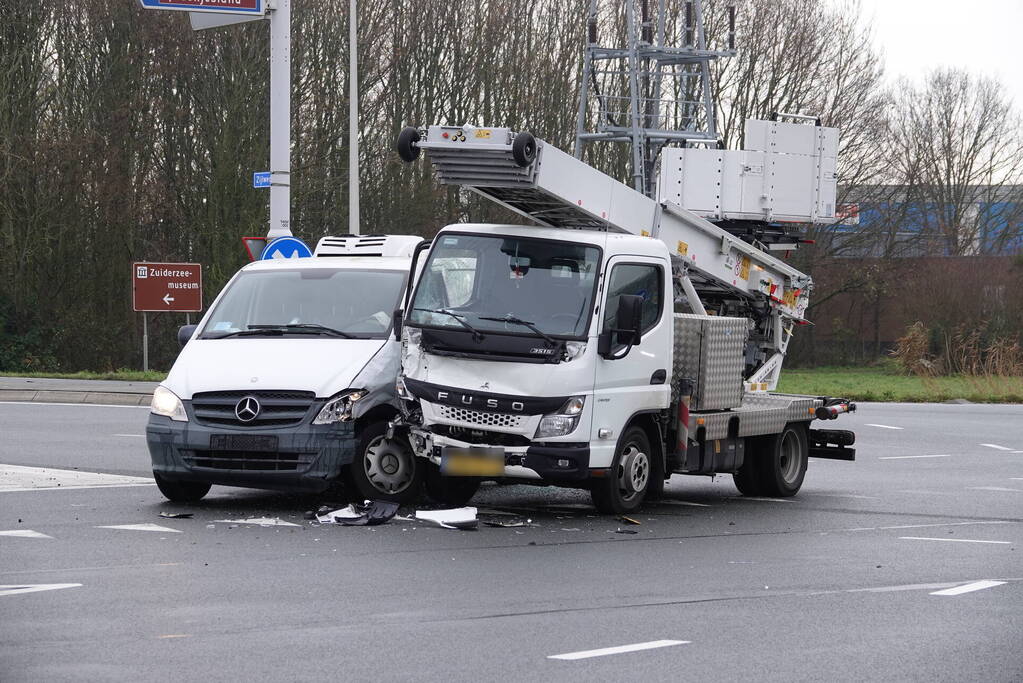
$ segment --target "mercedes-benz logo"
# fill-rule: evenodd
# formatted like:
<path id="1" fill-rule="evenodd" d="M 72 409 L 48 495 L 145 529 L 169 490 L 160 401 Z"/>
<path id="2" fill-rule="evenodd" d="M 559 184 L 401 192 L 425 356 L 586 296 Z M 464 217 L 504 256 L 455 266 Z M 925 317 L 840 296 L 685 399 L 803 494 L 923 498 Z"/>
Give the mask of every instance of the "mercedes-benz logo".
<path id="1" fill-rule="evenodd" d="M 256 418 L 260 413 L 261 407 L 257 399 L 252 396 L 246 396 L 237 403 L 235 410 L 235 414 L 238 420 L 242 422 L 250 422 Z"/>

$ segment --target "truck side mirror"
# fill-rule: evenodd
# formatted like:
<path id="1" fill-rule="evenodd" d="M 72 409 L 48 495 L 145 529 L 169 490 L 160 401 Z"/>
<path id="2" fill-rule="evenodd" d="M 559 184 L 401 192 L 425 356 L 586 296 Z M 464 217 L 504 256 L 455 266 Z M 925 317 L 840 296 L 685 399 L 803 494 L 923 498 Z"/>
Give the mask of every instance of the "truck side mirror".
<path id="1" fill-rule="evenodd" d="M 180 327 L 177 334 L 177 339 L 182 349 L 187 343 L 196 330 L 197 325 L 194 324 L 190 325 L 185 325 Z"/>
<path id="2" fill-rule="evenodd" d="M 392 324 L 394 337 L 397 342 L 401 340 L 402 327 L 404 311 L 401 309 L 395 309 L 392 314 Z"/>
<path id="3" fill-rule="evenodd" d="M 638 295 L 620 295 L 615 321 L 618 344 L 639 345 L 642 327 L 642 313 L 643 297 Z"/>
<path id="4" fill-rule="evenodd" d="M 613 327 L 602 332 L 598 339 L 598 353 L 603 357 L 610 360 L 616 360 L 625 357 L 631 347 L 639 344 L 642 326 L 642 313 L 643 297 L 636 295 L 620 295 L 618 299 L 618 307 Z M 613 355 L 613 348 L 621 345 L 627 346 L 625 352 L 620 355 Z"/>

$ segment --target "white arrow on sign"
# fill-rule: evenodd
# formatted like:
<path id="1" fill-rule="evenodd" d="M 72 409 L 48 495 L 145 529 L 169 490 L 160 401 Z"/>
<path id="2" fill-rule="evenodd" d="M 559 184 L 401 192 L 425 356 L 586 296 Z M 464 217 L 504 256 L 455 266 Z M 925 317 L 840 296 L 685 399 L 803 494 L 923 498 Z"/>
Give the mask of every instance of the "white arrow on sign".
<path id="1" fill-rule="evenodd" d="M 163 298 L 164 303 L 168 305 L 175 300 L 174 297 L 171 297 L 168 292 Z"/>
<path id="2" fill-rule="evenodd" d="M 17 594 L 55 590 L 83 586 L 79 583 L 68 583 L 66 584 L 48 584 L 26 585 L 0 585 L 0 597 Z"/>

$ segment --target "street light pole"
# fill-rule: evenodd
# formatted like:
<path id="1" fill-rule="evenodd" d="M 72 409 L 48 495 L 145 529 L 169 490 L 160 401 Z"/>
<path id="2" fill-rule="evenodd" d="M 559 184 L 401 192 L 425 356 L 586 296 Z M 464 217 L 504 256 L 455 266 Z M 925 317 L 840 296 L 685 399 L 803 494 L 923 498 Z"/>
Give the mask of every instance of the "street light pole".
<path id="1" fill-rule="evenodd" d="M 291 0 L 276 0 L 269 14 L 270 34 L 270 163 L 271 176 L 270 197 L 270 222 L 267 237 L 268 241 L 283 236 L 291 236 L 290 215 L 290 109 L 291 90 L 290 19 Z"/>
<path id="2" fill-rule="evenodd" d="M 358 139 L 359 130 L 358 117 L 357 33 L 356 0 L 349 0 L 349 42 L 350 60 L 349 83 L 349 222 L 349 232 L 353 235 L 360 235 L 359 182 L 359 162 Z"/>

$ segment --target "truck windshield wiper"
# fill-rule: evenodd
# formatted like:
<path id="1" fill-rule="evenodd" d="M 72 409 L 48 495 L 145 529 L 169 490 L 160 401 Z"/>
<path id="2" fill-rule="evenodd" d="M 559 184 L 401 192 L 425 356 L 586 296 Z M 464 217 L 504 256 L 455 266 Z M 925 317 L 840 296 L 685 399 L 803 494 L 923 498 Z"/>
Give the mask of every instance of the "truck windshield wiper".
<path id="1" fill-rule="evenodd" d="M 556 347 L 559 342 L 542 331 L 533 323 L 508 314 L 502 317 L 486 317 L 480 316 L 479 319 L 483 320 L 508 323 L 513 324 L 518 324 L 528 328 L 549 343 L 552 347 Z"/>
<path id="2" fill-rule="evenodd" d="M 420 308 L 416 307 L 413 310 L 438 314 L 444 314 L 453 318 L 460 324 L 471 332 L 473 340 L 478 343 L 484 339 L 484 335 L 478 330 L 465 321 L 463 316 L 447 310 L 439 309 Z"/>
<path id="3" fill-rule="evenodd" d="M 279 336 L 289 332 L 317 334 L 325 334 L 350 339 L 357 337 L 345 332 L 317 324 L 304 323 L 302 324 L 295 324 L 275 325 L 271 324 L 249 325 L 248 329 L 231 332 L 211 338 L 220 339 L 231 337 L 250 336 Z"/>

